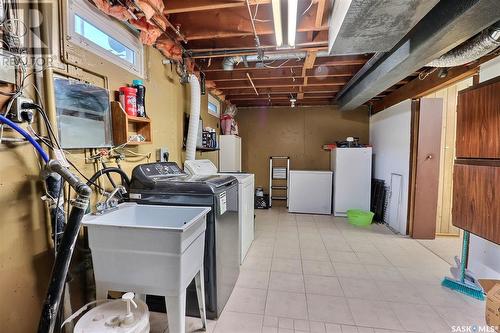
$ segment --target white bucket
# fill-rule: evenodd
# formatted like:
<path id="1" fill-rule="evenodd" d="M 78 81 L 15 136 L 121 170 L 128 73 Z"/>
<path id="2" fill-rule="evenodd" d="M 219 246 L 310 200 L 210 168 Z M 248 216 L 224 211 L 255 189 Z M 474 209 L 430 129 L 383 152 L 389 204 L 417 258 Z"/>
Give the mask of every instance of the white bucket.
<path id="1" fill-rule="evenodd" d="M 142 301 L 134 298 L 134 293 L 127 293 L 119 300 L 115 300 L 98 306 L 87 312 L 77 323 L 74 329 L 74 333 L 150 333 L 149 311 L 147 305 Z"/>

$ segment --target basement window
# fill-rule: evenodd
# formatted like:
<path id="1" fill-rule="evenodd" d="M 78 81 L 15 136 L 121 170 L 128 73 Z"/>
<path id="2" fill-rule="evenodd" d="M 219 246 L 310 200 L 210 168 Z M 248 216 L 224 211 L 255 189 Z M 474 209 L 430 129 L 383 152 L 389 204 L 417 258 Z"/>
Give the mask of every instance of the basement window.
<path id="1" fill-rule="evenodd" d="M 101 12 L 86 1 L 69 0 L 68 35 L 70 42 L 91 52 L 143 78 L 143 69 L 144 49 L 136 33 L 130 29 L 124 24 L 109 17 Z"/>
<path id="2" fill-rule="evenodd" d="M 218 99 L 213 96 L 209 94 L 208 97 L 208 112 L 209 114 L 219 118 L 220 116 L 220 103 Z"/>

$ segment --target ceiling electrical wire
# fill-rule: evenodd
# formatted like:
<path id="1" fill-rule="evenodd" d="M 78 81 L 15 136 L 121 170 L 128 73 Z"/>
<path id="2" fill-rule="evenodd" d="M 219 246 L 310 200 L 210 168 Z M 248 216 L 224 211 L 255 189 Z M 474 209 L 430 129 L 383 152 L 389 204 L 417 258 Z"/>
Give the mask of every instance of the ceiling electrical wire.
<path id="1" fill-rule="evenodd" d="M 301 15 L 302 16 L 304 16 L 311 8 L 314 2 L 314 0 L 311 0 L 310 4 L 309 5 L 306 9 Z"/>
<path id="2" fill-rule="evenodd" d="M 259 19 L 255 18 L 257 17 L 258 10 L 259 8 L 259 4 L 257 2 L 255 12 L 253 16 L 253 20 L 256 22 L 263 23 L 271 22 L 273 20 L 267 20 Z"/>

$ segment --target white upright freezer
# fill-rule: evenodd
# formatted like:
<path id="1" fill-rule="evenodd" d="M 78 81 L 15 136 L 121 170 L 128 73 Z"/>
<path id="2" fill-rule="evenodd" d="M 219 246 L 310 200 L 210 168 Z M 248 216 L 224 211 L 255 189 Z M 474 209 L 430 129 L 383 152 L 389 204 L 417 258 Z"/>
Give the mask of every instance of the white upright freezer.
<path id="1" fill-rule="evenodd" d="M 334 148 L 331 152 L 331 169 L 334 175 L 333 185 L 334 189 L 333 198 L 333 210 L 335 216 L 345 216 L 348 209 L 360 209 L 369 211 L 370 209 L 372 162 L 372 147 L 365 148 Z"/>
<path id="2" fill-rule="evenodd" d="M 322 214 L 331 214 L 332 196 L 332 171 L 317 171 L 295 170 L 290 170 L 289 188 L 289 212 L 299 213 Z"/>
<path id="3" fill-rule="evenodd" d="M 219 172 L 241 172 L 241 137 L 234 135 L 220 135 L 219 138 Z"/>

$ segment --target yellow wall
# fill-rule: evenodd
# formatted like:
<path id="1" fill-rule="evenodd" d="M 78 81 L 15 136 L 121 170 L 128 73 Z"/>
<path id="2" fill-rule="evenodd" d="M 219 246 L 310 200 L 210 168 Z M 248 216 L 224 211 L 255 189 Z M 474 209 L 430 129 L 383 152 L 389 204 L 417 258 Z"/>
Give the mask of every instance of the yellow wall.
<path id="1" fill-rule="evenodd" d="M 290 156 L 291 169 L 329 170 L 330 154 L 322 149 L 322 145 L 345 139 L 348 135 L 360 137 L 361 143 L 368 143 L 369 137 L 368 112 L 367 108 L 361 108 L 355 111 L 341 112 L 334 106 L 326 106 L 324 107 L 300 107 L 292 109 L 287 107 L 238 109 L 236 118 L 242 140 L 242 166 L 245 171 L 255 173 L 255 186 L 264 186 L 266 194 L 268 192 L 269 174 L 269 156 Z"/>
<path id="2" fill-rule="evenodd" d="M 43 194 L 43 188 L 39 178 L 39 169 L 38 160 L 31 147 L 26 144 L 7 145 L 0 143 L 0 289 L 4 302 L 0 302 L 0 332 L 21 333 L 35 331 L 50 272 L 53 257 L 44 206 L 40 198 Z M 146 54 L 146 77 L 144 81 L 147 90 L 146 101 L 147 114 L 152 118 L 152 144 L 128 148 L 134 152 L 142 154 L 152 153 L 152 161 L 156 161 L 156 150 L 161 147 L 168 147 L 171 161 L 179 163 L 183 161 L 183 112 L 190 112 L 189 87 L 181 85 L 174 68 L 162 64 L 163 57 L 156 49 L 148 48 Z M 122 68 L 94 56 L 86 50 L 77 50 L 86 64 L 93 64 L 89 69 L 108 78 L 110 92 L 138 78 Z M 95 165 L 86 164 L 82 150 L 73 150 L 67 158 L 73 162 L 89 177 L 95 172 Z M 207 96 L 202 96 L 202 114 L 204 125 L 218 128 L 218 119 L 207 114 Z M 129 157 L 121 165 L 128 174 L 139 163 L 145 163 L 147 159 Z M 217 161 L 217 152 L 203 153 L 202 157 Z M 67 70 L 68 66 L 62 63 L 62 68 Z M 76 310 L 82 304 L 74 304 Z M 28 94 L 33 92 L 28 88 Z"/>

